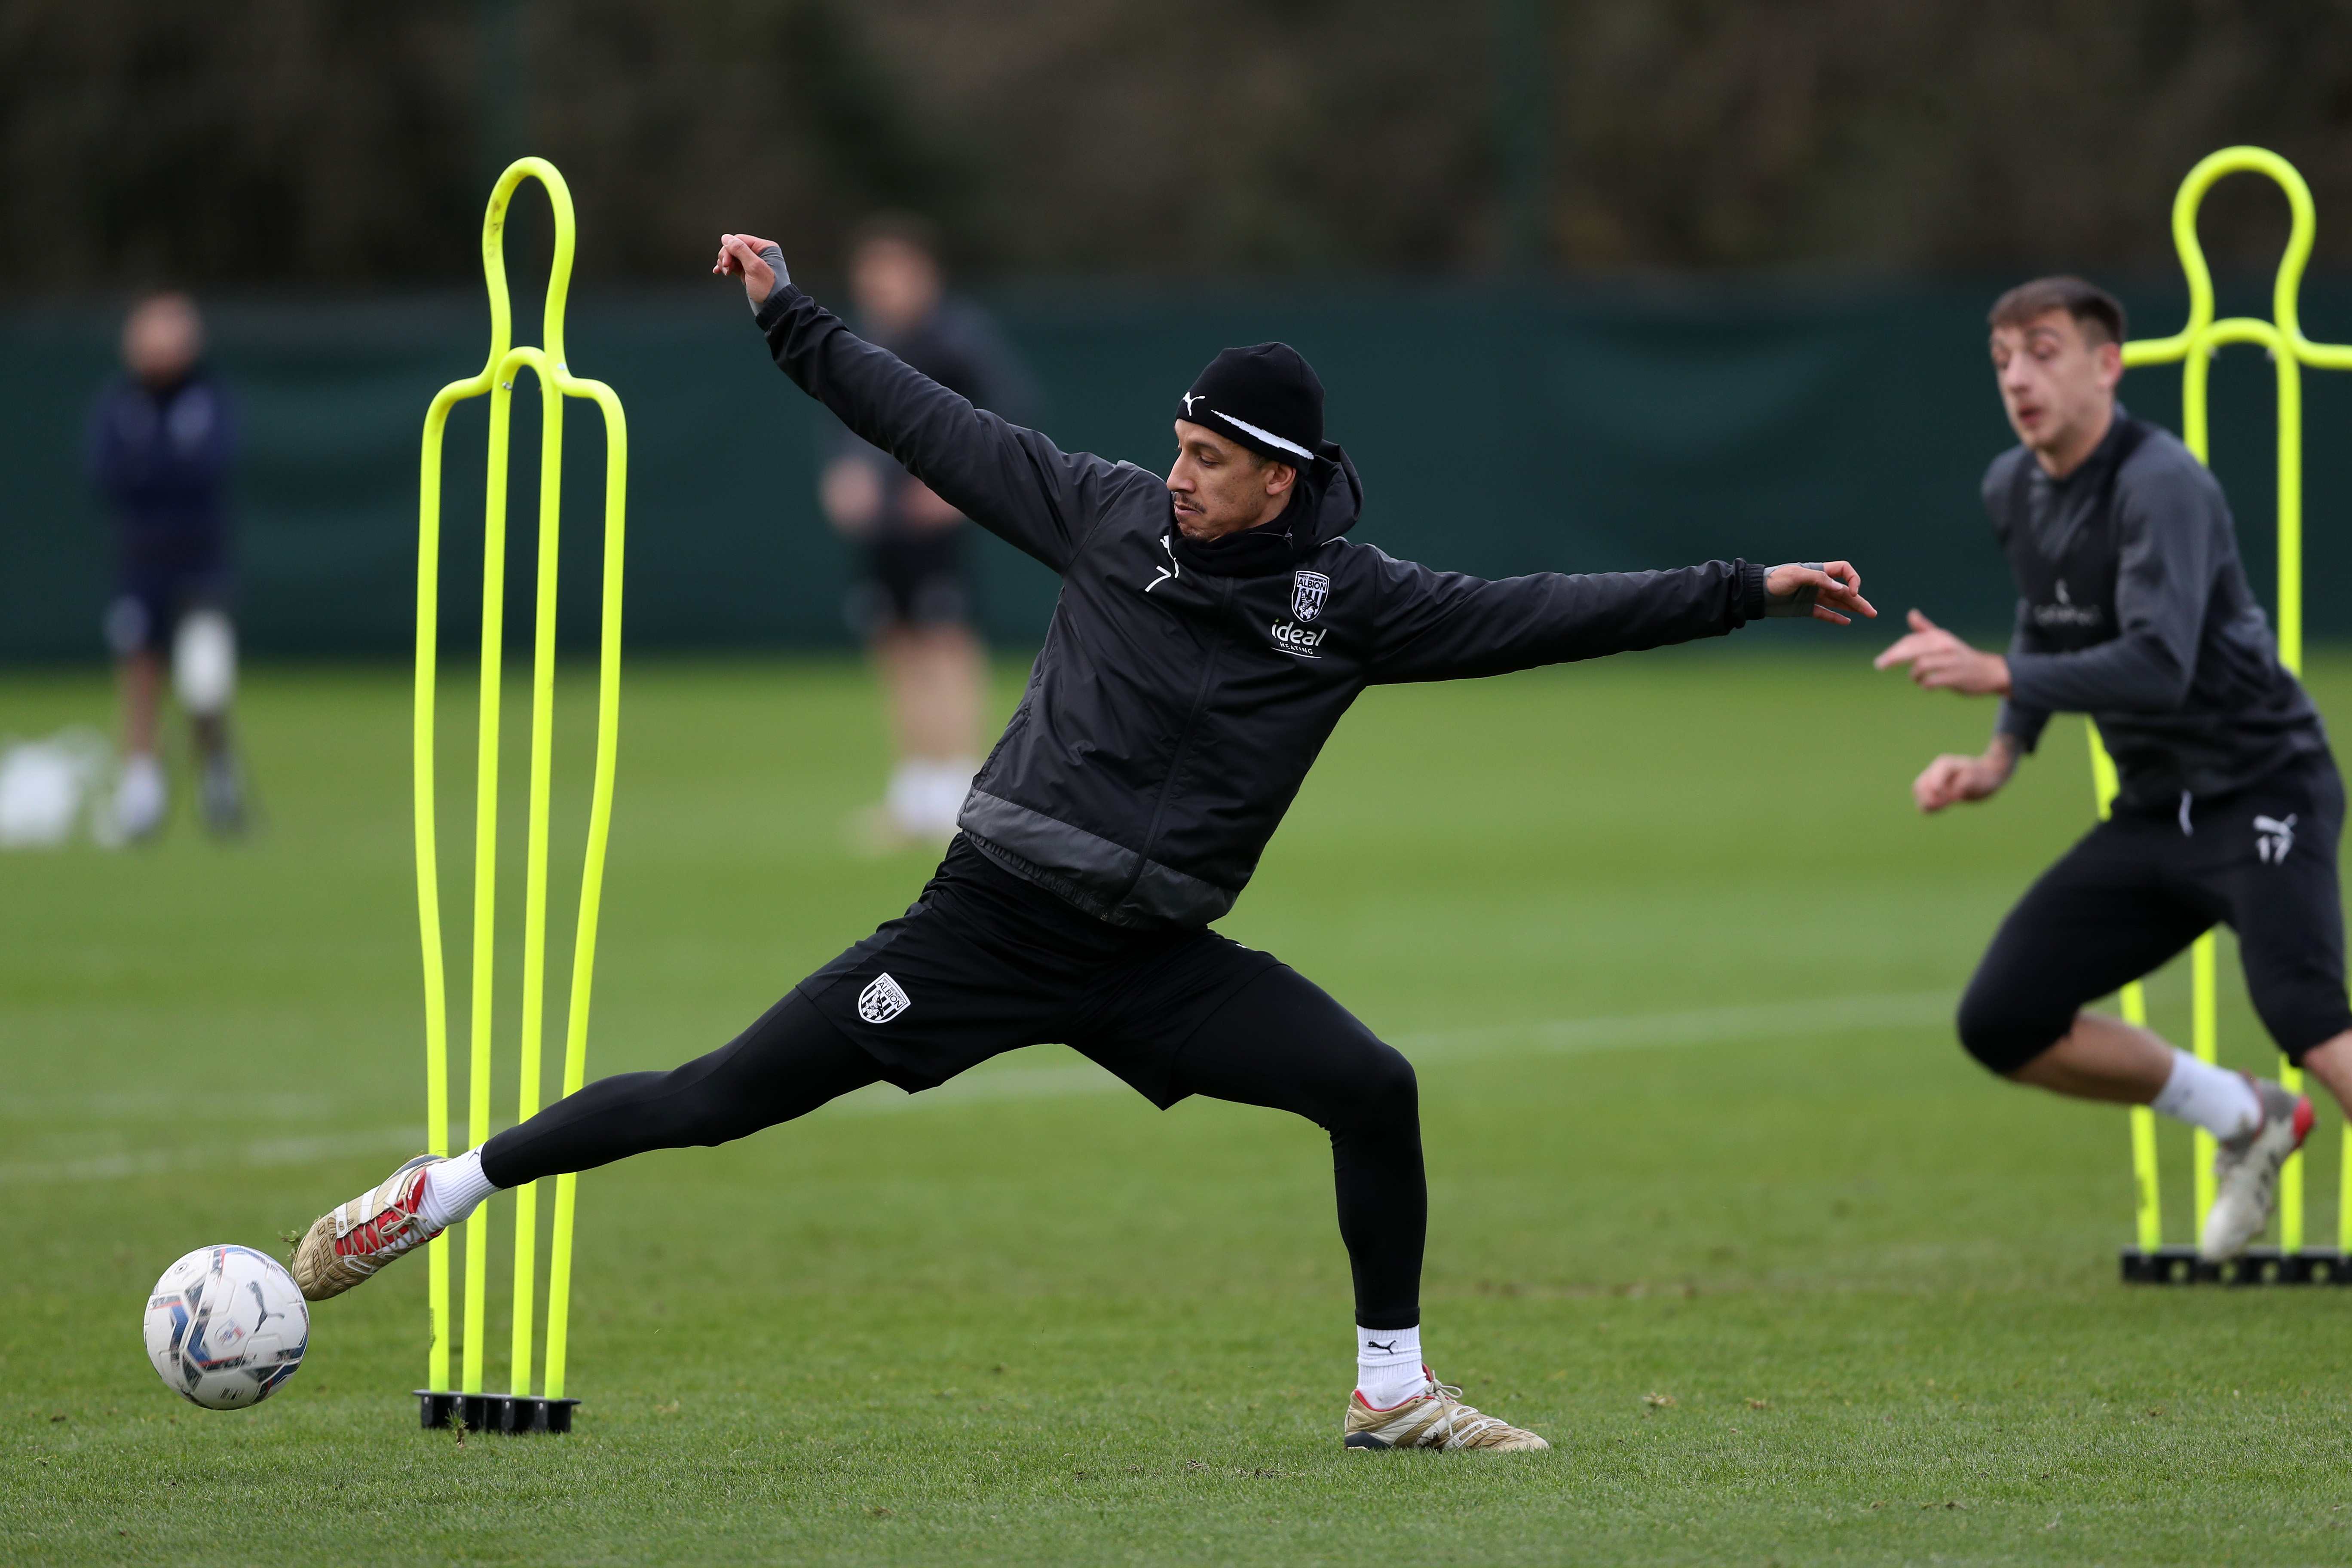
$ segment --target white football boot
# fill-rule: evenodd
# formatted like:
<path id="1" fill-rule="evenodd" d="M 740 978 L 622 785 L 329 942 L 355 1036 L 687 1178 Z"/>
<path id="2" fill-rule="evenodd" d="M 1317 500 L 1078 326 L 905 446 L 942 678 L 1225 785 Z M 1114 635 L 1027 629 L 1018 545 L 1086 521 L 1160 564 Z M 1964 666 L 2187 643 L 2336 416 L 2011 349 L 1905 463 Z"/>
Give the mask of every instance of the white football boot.
<path id="1" fill-rule="evenodd" d="M 364 1281 L 393 1260 L 439 1235 L 439 1229 L 428 1229 L 420 1214 L 426 1170 L 442 1160 L 427 1153 L 408 1161 L 379 1184 L 319 1218 L 299 1243 L 289 1268 L 306 1300 L 329 1300 Z"/>
<path id="2" fill-rule="evenodd" d="M 2217 1193 L 2200 1239 L 2200 1258 L 2216 1262 L 2240 1258 L 2268 1224 L 2275 1200 L 2278 1176 L 2284 1161 L 2301 1148 L 2315 1116 L 2308 1098 L 2290 1091 L 2273 1081 L 2247 1077 L 2261 1105 L 2262 1120 L 2249 1131 L 2219 1142 L 2213 1164 Z"/>
<path id="3" fill-rule="evenodd" d="M 1461 1388 L 1441 1384 L 1424 1365 L 1425 1392 L 1384 1409 L 1369 1406 L 1359 1391 L 1350 1394 L 1344 1427 L 1344 1446 L 1350 1449 L 1374 1450 L 1404 1447 L 1527 1451 L 1549 1449 L 1549 1442 L 1533 1432 L 1517 1428 L 1461 1402 Z"/>

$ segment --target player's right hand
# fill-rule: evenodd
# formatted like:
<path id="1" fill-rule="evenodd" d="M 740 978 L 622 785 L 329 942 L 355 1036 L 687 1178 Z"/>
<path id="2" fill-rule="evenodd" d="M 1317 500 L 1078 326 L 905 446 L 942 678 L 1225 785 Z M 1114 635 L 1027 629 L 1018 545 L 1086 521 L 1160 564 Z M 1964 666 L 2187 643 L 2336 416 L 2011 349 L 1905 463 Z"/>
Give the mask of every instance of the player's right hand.
<path id="1" fill-rule="evenodd" d="M 1939 754 L 1916 778 L 1912 787 L 1916 804 L 1923 813 L 1932 814 L 1956 804 L 1984 799 L 1994 794 L 2006 783 L 2014 768 L 2014 760 L 2005 745 L 1997 740 L 1984 755 Z"/>
<path id="2" fill-rule="evenodd" d="M 755 309 L 765 301 L 776 285 L 775 272 L 761 254 L 776 243 L 752 235 L 725 234 L 720 237 L 719 250 L 712 271 L 719 276 L 741 276 L 748 300 Z"/>

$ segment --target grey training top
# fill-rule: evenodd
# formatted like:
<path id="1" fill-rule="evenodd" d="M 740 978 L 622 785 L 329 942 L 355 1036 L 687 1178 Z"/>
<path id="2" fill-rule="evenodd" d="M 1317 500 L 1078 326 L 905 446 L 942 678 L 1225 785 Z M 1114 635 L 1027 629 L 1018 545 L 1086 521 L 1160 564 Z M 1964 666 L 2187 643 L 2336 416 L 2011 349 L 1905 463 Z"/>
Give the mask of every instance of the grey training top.
<path id="1" fill-rule="evenodd" d="M 2021 446 L 1999 456 L 1984 476 L 1982 498 L 2015 574 L 2021 595 L 2009 658 L 2012 687 L 1996 727 L 2030 752 L 2053 710 L 2090 713 L 2117 763 L 2126 801 L 2170 806 L 2184 794 L 2208 797 L 2244 786 L 2302 757 L 2326 752 L 2326 735 L 2308 695 L 2279 662 L 2273 635 L 2244 577 L 2230 510 L 2215 478 L 2167 430 L 2133 419 L 2118 405 L 2113 427 L 2089 458 L 2063 479 L 2053 479 Z"/>

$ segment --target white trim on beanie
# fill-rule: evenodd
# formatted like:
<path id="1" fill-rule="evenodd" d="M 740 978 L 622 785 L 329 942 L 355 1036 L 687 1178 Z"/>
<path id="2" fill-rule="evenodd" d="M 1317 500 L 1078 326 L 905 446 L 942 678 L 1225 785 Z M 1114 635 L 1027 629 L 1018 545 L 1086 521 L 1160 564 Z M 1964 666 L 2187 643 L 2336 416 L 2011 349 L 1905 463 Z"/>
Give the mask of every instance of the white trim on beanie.
<path id="1" fill-rule="evenodd" d="M 1208 412 L 1250 436 L 1286 452 L 1295 454 L 1310 465 L 1315 461 L 1315 454 L 1299 445 L 1222 411 L 1211 408 Z"/>

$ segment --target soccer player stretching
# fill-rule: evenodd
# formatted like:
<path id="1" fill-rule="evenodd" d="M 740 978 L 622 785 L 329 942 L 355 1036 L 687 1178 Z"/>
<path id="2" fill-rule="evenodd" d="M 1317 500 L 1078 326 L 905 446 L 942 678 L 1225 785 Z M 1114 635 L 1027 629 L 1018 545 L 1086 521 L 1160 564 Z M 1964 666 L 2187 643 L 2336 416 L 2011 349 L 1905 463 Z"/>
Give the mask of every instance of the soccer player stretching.
<path id="1" fill-rule="evenodd" d="M 1914 782 L 1915 800 L 1927 813 L 1996 793 L 2057 710 L 2091 713 L 2120 774 L 2114 811 L 2040 879 L 2004 921 L 1961 1002 L 1958 1028 L 1969 1052 L 2010 1079 L 2085 1099 L 2145 1105 L 2210 1131 L 2219 1141 L 2216 1197 L 2199 1244 L 2209 1259 L 2237 1258 L 2269 1220 L 2279 1170 L 2311 1126 L 2310 1102 L 2274 1083 L 2212 1067 L 2147 1031 L 2082 1006 L 2160 966 L 2217 921 L 2236 930 L 2252 1004 L 2284 1053 L 2352 1106 L 2352 1007 L 2347 1007 L 2336 859 L 2346 795 L 2310 697 L 2284 668 L 2237 555 L 2233 522 L 2217 481 L 2168 432 L 2133 418 L 2116 403 L 2125 322 L 2119 303 L 2084 280 L 2055 277 L 2012 289 L 1991 309 L 1991 354 L 2007 415 L 2021 444 L 1992 461 L 1982 494 L 2021 593 L 2009 656 L 1977 651 L 1913 610 L 1910 632 L 1877 658 L 1878 668 L 1906 664 L 1919 686 L 2004 698 L 1990 748 L 1980 756 L 1940 755 Z"/>
<path id="2" fill-rule="evenodd" d="M 666 1147 L 718 1144 L 799 1116 L 876 1080 L 919 1092 L 1006 1050 L 1065 1041 L 1164 1108 L 1193 1094 L 1295 1111 L 1327 1128 L 1333 1146 L 1339 1228 L 1354 1273 L 1359 1374 L 1343 1425 L 1348 1447 L 1541 1449 L 1544 1439 L 1466 1406 L 1423 1364 L 1418 1297 L 1427 1207 L 1413 1068 L 1338 1003 L 1286 965 L 1207 929 L 1234 904 L 1326 738 L 1366 685 L 1486 675 L 1725 634 L 1762 615 L 1874 615 L 1849 564 L 1763 566 L 1717 562 L 1678 571 L 1488 581 L 1435 572 L 1347 541 L 1362 493 L 1351 462 L 1323 433 L 1322 387 L 1303 358 L 1279 342 L 1220 353 L 1179 401 L 1175 461 L 1165 480 L 1129 464 L 1061 452 L 1041 435 L 987 413 L 854 334 L 789 280 L 781 251 L 766 240 L 726 235 L 715 271 L 740 276 L 779 367 L 956 509 L 1056 571 L 1064 587 L 1023 700 L 964 801 L 958 836 L 915 907 L 802 982 L 730 1045 L 673 1070 L 607 1077 L 454 1160 L 422 1157 L 317 1222 L 298 1248 L 294 1272 L 312 1300 L 337 1295 L 467 1214 L 492 1191 Z"/>

